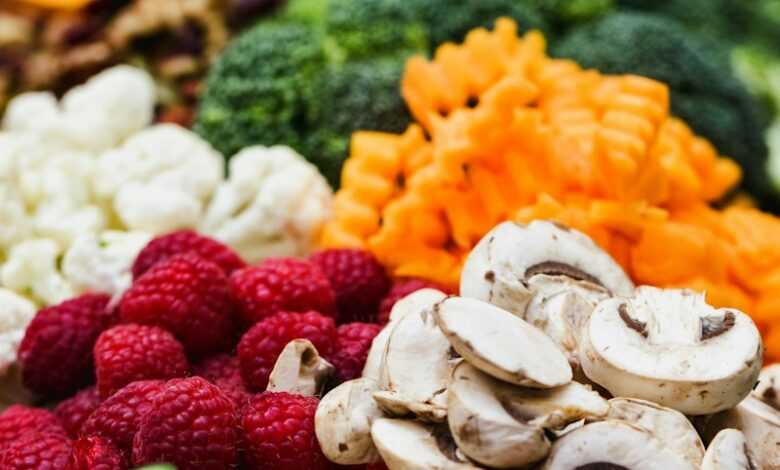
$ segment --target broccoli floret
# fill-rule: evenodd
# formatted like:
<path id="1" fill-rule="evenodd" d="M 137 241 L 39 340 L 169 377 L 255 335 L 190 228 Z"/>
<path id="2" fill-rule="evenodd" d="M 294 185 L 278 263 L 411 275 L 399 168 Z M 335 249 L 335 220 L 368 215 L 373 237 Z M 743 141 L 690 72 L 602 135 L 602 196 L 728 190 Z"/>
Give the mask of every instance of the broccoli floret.
<path id="1" fill-rule="evenodd" d="M 193 129 L 228 157 L 244 147 L 256 144 L 288 144 L 300 152 L 305 152 L 304 138 L 308 130 L 306 115 L 306 103 L 313 99 L 314 93 L 312 86 L 315 76 L 324 69 L 326 61 L 321 34 L 307 26 L 285 22 L 263 22 L 234 40 L 210 70 Z"/>
<path id="2" fill-rule="evenodd" d="M 765 169 L 767 149 L 762 136 L 766 121 L 761 108 L 732 74 L 728 62 L 728 49 L 720 43 L 706 40 L 688 31 L 671 19 L 640 13 L 617 13 L 577 27 L 552 49 L 555 56 L 573 58 L 583 66 L 614 74 L 630 73 L 646 76 L 666 83 L 670 86 L 672 112 L 687 122 L 695 132 L 707 138 L 724 154 L 738 161 L 744 169 L 744 186 L 756 196 L 769 204 L 771 191 Z"/>
<path id="3" fill-rule="evenodd" d="M 560 29 L 572 24 L 580 23 L 591 20 L 610 11 L 614 5 L 614 0 L 533 0 L 532 3 L 536 4 L 546 19 L 554 26 Z"/>
<path id="4" fill-rule="evenodd" d="M 548 31 L 548 25 L 543 16 L 533 1 L 503 0 L 466 0 L 454 3 L 450 0 L 407 0 L 407 6 L 423 19 L 427 25 L 432 49 L 445 42 L 461 42 L 469 31 L 478 27 L 492 29 L 497 18 L 503 16 L 513 18 L 517 23 L 521 32 L 533 29 Z"/>
<path id="5" fill-rule="evenodd" d="M 328 162 L 328 167 L 319 167 L 331 183 L 337 187 L 341 164 L 348 153 L 351 134 L 358 130 L 373 130 L 391 132 L 402 132 L 412 120 L 400 92 L 400 79 L 403 72 L 404 60 L 400 58 L 387 58 L 387 59 L 348 63 L 340 67 L 334 67 L 321 77 L 317 98 L 313 100 L 310 114 L 312 122 L 318 123 L 318 127 L 310 137 L 310 148 L 315 149 L 319 152 L 321 161 Z"/>
<path id="6" fill-rule="evenodd" d="M 392 55 L 405 55 L 427 52 L 429 44 L 425 25 L 404 2 L 407 0 L 330 0 L 326 22 L 326 27 L 329 40 L 341 51 L 345 60 L 360 60 Z"/>

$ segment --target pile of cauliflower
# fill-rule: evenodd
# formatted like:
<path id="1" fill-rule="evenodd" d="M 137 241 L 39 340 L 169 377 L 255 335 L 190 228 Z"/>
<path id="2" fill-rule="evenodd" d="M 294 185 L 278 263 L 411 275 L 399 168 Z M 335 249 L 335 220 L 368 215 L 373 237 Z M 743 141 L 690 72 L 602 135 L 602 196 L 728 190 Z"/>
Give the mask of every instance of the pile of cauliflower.
<path id="1" fill-rule="evenodd" d="M 0 348 L 0 370 L 15 360 L 15 349 L 37 307 L 53 304 L 87 290 L 119 295 L 131 284 L 130 266 L 137 253 L 155 235 L 185 228 L 193 228 L 229 244 L 250 263 L 269 256 L 306 254 L 330 212 L 332 191 L 317 169 L 285 146 L 245 148 L 231 159 L 227 170 L 224 157 L 196 134 L 172 124 L 152 124 L 156 99 L 155 84 L 146 72 L 129 66 L 116 66 L 69 91 L 59 101 L 51 92 L 24 93 L 10 102 L 0 128 L 0 305 L 3 309 L 0 328 Z"/>

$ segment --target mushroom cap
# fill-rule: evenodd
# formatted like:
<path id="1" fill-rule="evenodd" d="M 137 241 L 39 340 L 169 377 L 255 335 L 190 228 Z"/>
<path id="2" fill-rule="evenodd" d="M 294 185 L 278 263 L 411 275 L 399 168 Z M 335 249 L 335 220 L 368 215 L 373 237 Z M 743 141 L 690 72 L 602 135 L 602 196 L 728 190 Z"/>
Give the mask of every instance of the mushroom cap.
<path id="1" fill-rule="evenodd" d="M 666 449 L 663 444 L 648 431 L 625 421 L 609 420 L 589 424 L 574 430 L 557 440 L 553 446 L 550 455 L 543 468 L 545 470 L 555 470 L 594 469 L 601 468 L 633 470 L 695 470 L 699 468 L 679 455 Z"/>
<path id="2" fill-rule="evenodd" d="M 434 320 L 431 308 L 423 308 L 417 311 L 412 310 L 395 321 L 388 338 L 381 361 L 379 386 L 380 391 L 375 394 L 375 398 L 383 409 L 390 414 L 402 416 L 413 413 L 424 420 L 443 421 L 446 417 L 446 392 L 449 382 L 453 365 L 450 354 L 451 349 L 450 344 Z"/>
<path id="3" fill-rule="evenodd" d="M 542 390 L 518 387 L 498 380 L 486 374 L 464 361 L 455 368 L 449 390 L 448 421 L 453 437 L 459 448 L 469 458 L 492 468 L 512 468 L 523 467 L 543 459 L 549 451 L 550 444 L 545 434 L 546 429 L 560 429 L 573 422 L 588 417 L 603 417 L 609 409 L 606 401 L 586 386 L 573 382 L 558 388 Z"/>
<path id="4" fill-rule="evenodd" d="M 480 468 L 460 458 L 446 427 L 428 425 L 415 421 L 384 418 L 374 421 L 370 432 L 381 456 L 389 470 L 476 470 Z"/>
<path id="5" fill-rule="evenodd" d="M 744 434 L 740 431 L 735 429 L 724 429 L 717 434 L 708 447 L 703 460 L 701 470 L 749 470 L 759 468 L 753 463 L 753 458 L 747 446 Z"/>
<path id="6" fill-rule="evenodd" d="M 550 388 L 566 384 L 572 380 L 572 370 L 566 357 L 553 341 L 541 331 L 520 318 L 492 304 L 476 299 L 452 296 L 445 299 L 434 306 L 433 313 L 437 323 L 452 346 L 462 357 L 481 370 L 502 380 L 519 385 L 537 388 Z"/>
<path id="7" fill-rule="evenodd" d="M 609 401 L 609 408 L 608 418 L 625 421 L 649 431 L 669 450 L 677 453 L 696 466 L 700 466 L 705 452 L 704 446 L 698 433 L 686 416 L 679 412 L 647 401 L 629 398 L 614 398 Z"/>
<path id="8" fill-rule="evenodd" d="M 691 415 L 708 414 L 734 407 L 749 393 L 756 381 L 762 362 L 762 348 L 760 335 L 755 325 L 748 316 L 734 309 L 715 309 L 704 302 L 704 296 L 691 291 L 640 287 L 632 297 L 610 299 L 600 302 L 594 310 L 581 338 L 579 358 L 587 378 L 607 389 L 612 395 L 645 399 Z"/>
<path id="9" fill-rule="evenodd" d="M 343 465 L 355 465 L 375 462 L 380 459 L 370 433 L 372 421 L 383 417 L 372 396 L 377 388 L 376 382 L 367 378 L 360 378 L 342 383 L 323 397 L 318 406 L 315 416 L 315 431 L 323 453 L 332 462 Z"/>
<path id="10" fill-rule="evenodd" d="M 445 298 L 447 294 L 435 289 L 426 288 L 414 292 L 396 302 L 391 311 L 390 316 L 390 321 L 373 340 L 363 370 L 362 376 L 371 378 L 378 382 L 380 382 L 382 361 L 390 334 L 397 321 L 412 312 L 419 312 L 434 305 L 437 302 Z"/>
<path id="11" fill-rule="evenodd" d="M 780 410 L 780 364 L 771 364 L 763 368 L 760 373 L 758 379 L 758 383 L 752 393 L 753 396 L 761 400 L 776 409 Z"/>
<path id="12" fill-rule="evenodd" d="M 565 275 L 571 278 L 589 281 L 602 286 L 615 295 L 629 295 L 634 286 L 620 266 L 605 252 L 583 233 L 550 221 L 535 221 L 526 225 L 513 222 L 505 222 L 498 225 L 485 235 L 467 257 L 461 276 L 460 290 L 461 295 L 490 302 L 522 317 L 532 294 L 526 281 L 535 274 Z"/>
<path id="13" fill-rule="evenodd" d="M 327 382 L 335 370 L 334 366 L 320 356 L 314 345 L 308 339 L 297 339 L 288 343 L 279 355 L 269 378 L 267 391 L 284 392 L 308 396 L 321 396 Z"/>

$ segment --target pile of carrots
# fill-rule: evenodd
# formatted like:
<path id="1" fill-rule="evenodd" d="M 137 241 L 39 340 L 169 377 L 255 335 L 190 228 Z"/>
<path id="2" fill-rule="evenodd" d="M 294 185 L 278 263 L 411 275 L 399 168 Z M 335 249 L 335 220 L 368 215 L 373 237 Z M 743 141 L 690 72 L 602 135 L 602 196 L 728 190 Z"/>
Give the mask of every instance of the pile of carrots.
<path id="1" fill-rule="evenodd" d="M 464 257 L 487 231 L 502 220 L 554 219 L 583 231 L 614 256 L 638 284 L 705 290 L 711 304 L 739 308 L 751 314 L 764 333 L 768 357 L 780 361 L 780 245 L 773 235 L 780 233 L 780 219 L 743 206 L 716 210 L 710 204 L 723 198 L 740 180 L 740 169 L 669 113 L 669 90 L 664 84 L 637 76 L 611 76 L 580 68 L 575 62 L 547 57 L 543 35 L 533 31 L 519 38 L 514 22 L 501 18 L 493 31 L 473 30 L 462 45 L 444 44 L 431 61 L 417 57 L 408 62 L 402 82 L 402 93 L 417 122 L 400 135 L 360 131 L 353 136 L 350 157 L 343 168 L 342 187 L 335 199 L 335 218 L 323 230 L 322 245 L 368 247 L 395 276 L 416 276 L 456 287 Z"/>

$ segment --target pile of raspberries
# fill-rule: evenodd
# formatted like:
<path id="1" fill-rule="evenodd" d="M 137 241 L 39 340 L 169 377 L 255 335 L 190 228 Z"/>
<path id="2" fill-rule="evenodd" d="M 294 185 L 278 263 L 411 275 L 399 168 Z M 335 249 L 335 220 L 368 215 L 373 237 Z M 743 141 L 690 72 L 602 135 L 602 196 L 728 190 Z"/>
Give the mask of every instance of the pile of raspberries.
<path id="1" fill-rule="evenodd" d="M 191 231 L 179 231 L 153 239 L 139 254 L 132 268 L 134 282 L 120 299 L 91 292 L 39 311 L 27 330 L 18 352 L 23 382 L 41 406 L 13 405 L 0 414 L 0 470 L 122 470 L 152 463 L 171 463 L 179 470 L 267 469 L 282 470 L 325 470 L 341 468 L 325 459 L 314 434 L 314 416 L 319 398 L 264 390 L 279 353 L 292 339 L 308 339 L 337 370 L 331 386 L 360 376 L 373 338 L 381 330 L 395 301 L 420 288 L 437 287 L 416 279 L 390 280 L 373 256 L 361 250 L 343 249 L 324 250 L 305 259 L 270 258 L 257 265 L 247 265 L 229 247 Z M 380 464 L 352 470 L 372 470 L 385 468 Z"/>

